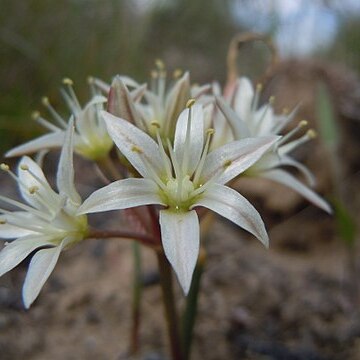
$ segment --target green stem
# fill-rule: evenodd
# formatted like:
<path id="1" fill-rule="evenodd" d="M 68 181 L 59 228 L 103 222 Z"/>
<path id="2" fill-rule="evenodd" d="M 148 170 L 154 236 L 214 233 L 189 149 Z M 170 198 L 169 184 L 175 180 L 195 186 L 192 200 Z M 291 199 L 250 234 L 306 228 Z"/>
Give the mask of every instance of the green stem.
<path id="1" fill-rule="evenodd" d="M 141 305 L 141 299 L 143 287 L 142 282 L 142 272 L 141 251 L 140 244 L 136 242 L 133 242 L 132 246 L 134 266 L 134 270 L 132 302 L 132 328 L 131 332 L 130 353 L 133 355 L 137 353 L 139 348 L 139 329 L 140 325 Z"/>
<path id="2" fill-rule="evenodd" d="M 183 360 L 179 338 L 178 325 L 178 321 L 177 317 L 175 304 L 173 291 L 173 287 L 172 274 L 171 267 L 163 252 L 157 252 L 158 263 L 160 276 L 160 280 L 163 297 L 165 317 L 166 319 L 169 339 L 172 357 L 173 360 Z"/>
<path id="3" fill-rule="evenodd" d="M 185 360 L 189 360 L 191 353 L 191 348 L 193 336 L 193 331 L 195 323 L 197 312 L 198 297 L 200 288 L 201 277 L 203 273 L 205 262 L 205 257 L 204 250 L 202 250 L 199 256 L 197 264 L 194 271 L 191 285 L 186 301 L 185 309 L 182 318 L 182 325 L 181 329 L 182 341 L 182 348 Z"/>

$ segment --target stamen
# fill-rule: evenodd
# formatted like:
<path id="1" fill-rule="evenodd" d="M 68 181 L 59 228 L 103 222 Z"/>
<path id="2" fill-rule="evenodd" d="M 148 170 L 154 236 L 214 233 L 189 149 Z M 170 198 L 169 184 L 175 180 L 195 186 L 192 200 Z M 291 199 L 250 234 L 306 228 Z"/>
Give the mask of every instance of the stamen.
<path id="1" fill-rule="evenodd" d="M 42 101 L 42 104 L 46 107 L 49 112 L 61 127 L 66 128 L 67 126 L 66 122 L 63 119 L 58 112 L 54 109 L 49 100 L 47 97 L 43 97 L 41 101 Z"/>
<path id="2" fill-rule="evenodd" d="M 215 132 L 216 131 L 212 128 L 208 128 L 206 132 L 207 136 L 205 145 L 201 156 L 197 167 L 195 173 L 193 180 L 193 183 L 196 184 L 199 180 L 205 161 L 209 149 L 210 143 L 210 141 L 212 136 Z"/>
<path id="3" fill-rule="evenodd" d="M 10 168 L 7 164 L 3 163 L 0 164 L 0 169 L 4 171 L 9 171 L 10 169 Z"/>
<path id="4" fill-rule="evenodd" d="M 261 83 L 259 83 L 256 85 L 256 89 L 255 93 L 251 107 L 251 111 L 254 112 L 258 108 L 258 104 L 261 92 L 262 92 L 263 86 Z"/>
<path id="5" fill-rule="evenodd" d="M 158 122 L 154 121 L 150 124 L 156 128 L 156 135 L 162 161 L 165 166 L 166 173 L 168 178 L 171 178 L 172 176 L 172 171 L 171 164 L 167 155 L 166 154 L 160 135 L 159 128 L 160 130 L 160 125 Z"/>
<path id="6" fill-rule="evenodd" d="M 298 139 L 288 143 L 280 147 L 279 146 L 279 150 L 280 154 L 284 154 L 288 153 L 292 151 L 296 148 L 305 143 L 313 139 L 317 136 L 316 132 L 312 129 L 311 129 L 307 131 L 308 132 Z"/>
<path id="7" fill-rule="evenodd" d="M 175 176 L 178 180 L 179 179 L 181 178 L 181 174 L 180 167 L 177 161 L 175 154 L 173 150 L 169 139 L 167 139 L 167 144 L 171 161 L 175 172 Z"/>
<path id="8" fill-rule="evenodd" d="M 70 96 L 70 98 L 74 104 L 78 109 L 80 112 L 81 108 L 81 107 L 77 97 L 74 91 L 73 86 L 73 81 L 69 78 L 64 78 L 63 80 L 63 84 L 66 85 Z"/>
<path id="9" fill-rule="evenodd" d="M 34 111 L 31 116 L 32 118 L 32 119 L 45 128 L 51 131 L 58 131 L 62 129 L 54 125 L 45 119 L 41 117 L 40 112 L 38 111 Z"/>
<path id="10" fill-rule="evenodd" d="M 299 122 L 299 123 L 295 128 L 290 131 L 277 142 L 277 146 L 280 146 L 286 142 L 297 133 L 299 132 L 299 130 L 308 125 L 308 122 L 305 120 L 303 120 Z"/>
<path id="11" fill-rule="evenodd" d="M 181 69 L 175 69 L 173 73 L 174 80 L 175 79 L 176 79 L 180 78 L 183 72 Z"/>
<path id="12" fill-rule="evenodd" d="M 165 69 L 165 65 L 163 61 L 160 59 L 156 59 L 155 62 L 156 67 L 160 70 L 164 70 Z"/>
<path id="13" fill-rule="evenodd" d="M 195 103 L 197 101 L 194 99 L 189 99 L 186 104 L 186 107 L 190 109 Z"/>

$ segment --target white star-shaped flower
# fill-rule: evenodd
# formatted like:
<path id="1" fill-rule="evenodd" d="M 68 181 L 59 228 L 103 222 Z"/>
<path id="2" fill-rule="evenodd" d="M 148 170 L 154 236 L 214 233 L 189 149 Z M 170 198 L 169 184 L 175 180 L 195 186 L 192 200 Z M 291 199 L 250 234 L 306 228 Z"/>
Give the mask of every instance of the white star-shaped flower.
<path id="1" fill-rule="evenodd" d="M 76 212 L 81 203 L 81 199 L 74 186 L 73 153 L 73 124 L 71 120 L 66 133 L 57 171 L 57 181 L 58 193 L 52 189 L 39 166 L 30 157 L 23 157 L 19 163 L 17 176 L 11 172 L 6 164 L 2 164 L 1 168 L 9 173 L 17 182 L 22 196 L 26 203 L 19 202 L 0 195 L 0 201 L 11 206 L 17 207 L 18 211 L 11 211 L 4 209 L 0 209 L 0 238 L 7 239 L 16 239 L 6 243 L 0 254 L 0 276 L 14 268 L 31 253 L 37 250 L 30 263 L 23 288 L 23 300 L 25 307 L 29 308 L 38 295 L 45 282 L 53 270 L 58 260 L 61 251 L 82 240 L 86 236 L 88 229 L 86 215 L 77 216 Z"/>
<path id="2" fill-rule="evenodd" d="M 165 149 L 159 131 L 160 124 L 156 122 L 152 124 L 157 135 L 157 142 L 147 134 L 129 122 L 105 112 L 103 114 L 109 133 L 120 150 L 142 177 L 119 180 L 94 192 L 79 209 L 80 214 L 122 209 L 151 204 L 167 207 L 159 211 L 159 218 L 163 248 L 168 259 L 175 271 L 185 293 L 188 293 L 193 272 L 199 252 L 199 222 L 196 207 L 205 207 L 220 214 L 256 236 L 263 244 L 268 245 L 268 236 L 263 222 L 258 212 L 246 199 L 234 190 L 224 185 L 256 162 L 279 137 L 274 136 L 236 141 L 225 145 L 209 153 L 209 146 L 213 130 L 209 129 L 204 138 L 204 113 L 202 105 L 193 105 L 194 100 L 189 100 L 187 109 L 181 112 L 176 124 L 174 144 L 167 140 Z"/>

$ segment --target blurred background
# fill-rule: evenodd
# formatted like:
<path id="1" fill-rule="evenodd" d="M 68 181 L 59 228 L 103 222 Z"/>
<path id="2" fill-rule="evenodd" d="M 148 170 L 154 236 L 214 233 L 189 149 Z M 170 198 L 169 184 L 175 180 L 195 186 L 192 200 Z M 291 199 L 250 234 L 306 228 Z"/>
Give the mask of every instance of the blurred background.
<path id="1" fill-rule="evenodd" d="M 190 70 L 192 82 L 202 83 L 217 80 L 224 86 L 227 76 L 226 57 L 230 41 L 236 34 L 250 31 L 263 33 L 272 38 L 278 53 L 278 62 L 263 76 L 271 60 L 269 50 L 261 41 L 244 44 L 238 52 L 237 67 L 241 75 L 264 80 L 263 102 L 275 94 L 275 108 L 279 111 L 301 104 L 297 119 L 306 119 L 319 133 L 319 138 L 294 154 L 315 173 L 318 181 L 317 190 L 331 200 L 335 210 L 335 216 L 329 217 L 293 193 L 269 183 L 243 183 L 241 191 L 255 204 L 264 218 L 272 240 L 271 252 L 266 252 L 253 240 L 248 242 L 245 234 L 223 222 L 217 222 L 207 239 L 209 262 L 203 281 L 204 291 L 200 301 L 199 323 L 195 335 L 194 359 L 360 359 L 359 225 L 360 201 L 360 0 L 77 0 L 30 0 L 24 1 L 0 0 L 0 152 L 44 132 L 30 117 L 34 110 L 42 111 L 41 96 L 48 96 L 60 113 L 67 114 L 59 92 L 63 77 L 71 78 L 81 102 L 89 101 L 88 76 L 95 76 L 107 82 L 116 74 L 126 74 L 143 83 L 148 80 L 156 59 L 163 59 L 171 75 L 176 68 Z M 102 245 L 89 242 L 81 245 L 65 256 L 43 292 L 34 308 L 24 314 L 20 294 L 26 266 L 0 279 L 0 359 L 122 359 L 113 355 L 126 352 L 129 326 L 129 273 L 131 269 L 128 247 L 118 243 Z M 158 290 L 151 287 L 144 296 L 144 324 L 141 335 L 145 359 L 165 359 L 158 352 L 167 344 L 162 338 L 162 315 Z M 83 167 L 82 178 L 91 177 L 93 173 Z M 146 257 L 146 266 L 152 270 L 150 257 Z"/>
<path id="2" fill-rule="evenodd" d="M 60 100 L 58 89 L 64 76 L 74 79 L 76 90 L 82 99 L 87 100 L 87 76 L 92 75 L 109 81 L 114 74 L 128 74 L 142 82 L 147 80 L 156 58 L 162 58 L 171 70 L 179 67 L 191 71 L 193 81 L 200 82 L 217 80 L 224 82 L 226 75 L 226 52 L 232 35 L 242 31 L 262 32 L 272 37 L 279 50 L 281 59 L 331 59 L 332 63 L 342 64 L 355 72 L 360 70 L 360 3 L 356 0 L 275 0 L 266 2 L 254 0 L 167 0 L 65 0 L 60 2 L 45 0 L 30 0 L 24 1 L 0 0 L 0 126 L 1 130 L 0 143 L 2 151 L 26 137 L 34 135 L 37 127 L 23 125 L 30 123 L 30 112 L 40 107 L 40 97 L 46 95 L 55 103 Z M 256 47 L 250 53 L 244 50 L 239 58 L 241 73 L 252 76 L 261 72 L 266 62 L 266 49 Z"/>

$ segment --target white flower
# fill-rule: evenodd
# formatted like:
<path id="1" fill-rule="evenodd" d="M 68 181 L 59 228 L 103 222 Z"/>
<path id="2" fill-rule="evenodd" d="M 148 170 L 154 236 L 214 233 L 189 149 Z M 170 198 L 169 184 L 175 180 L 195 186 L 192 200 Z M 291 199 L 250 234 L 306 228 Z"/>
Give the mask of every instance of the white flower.
<path id="1" fill-rule="evenodd" d="M 293 118 L 297 109 L 295 109 L 289 114 L 276 115 L 270 102 L 258 108 L 258 104 L 261 87 L 254 91 L 251 82 L 246 78 L 240 78 L 234 91 L 231 95 L 229 101 L 231 106 L 224 101 L 220 96 L 216 96 L 216 101 L 223 114 L 230 125 L 231 131 L 226 133 L 227 137 L 222 141 L 229 141 L 229 139 L 244 139 L 248 137 L 259 137 L 279 134 Z M 299 131 L 307 125 L 307 121 L 301 121 L 296 127 L 281 138 L 265 153 L 263 157 L 247 170 L 244 175 L 261 177 L 269 179 L 284 185 L 292 189 L 320 208 L 330 213 L 332 212 L 328 203 L 312 190 L 301 182 L 288 172 L 278 167 L 284 166 L 290 166 L 294 167 L 304 175 L 310 186 L 315 186 L 315 179 L 311 172 L 302 164 L 289 156 L 289 153 L 299 146 L 313 138 L 315 134 L 314 130 L 309 130 L 302 136 L 294 140 L 291 140 Z M 220 117 L 219 126 L 223 128 L 223 121 Z"/>
<path id="2" fill-rule="evenodd" d="M 167 149 L 164 148 L 158 129 L 159 123 L 153 123 L 154 130 L 157 135 L 157 143 L 147 134 L 129 122 L 105 112 L 103 114 L 109 131 L 116 145 L 143 178 L 131 178 L 120 180 L 94 192 L 79 209 L 79 213 L 88 213 L 121 209 L 152 204 L 165 206 L 167 208 L 160 211 L 159 218 L 162 242 L 166 256 L 173 267 L 185 293 L 188 292 L 199 251 L 199 222 L 195 207 L 202 206 L 208 208 L 227 218 L 254 235 L 264 244 L 268 246 L 268 237 L 262 219 L 256 210 L 247 200 L 234 190 L 224 185 L 252 165 L 278 138 L 273 136 L 232 142 L 208 154 L 212 128 L 207 131 L 206 139 L 204 139 L 204 115 L 202 105 L 193 105 L 193 100 L 190 100 L 187 108 L 180 115 L 177 121 L 174 143 L 167 139 Z"/>
<path id="3" fill-rule="evenodd" d="M 0 209 L 1 214 L 0 221 L 0 238 L 16 240 L 6 243 L 0 254 L 0 276 L 14 268 L 32 252 L 38 250 L 31 260 L 23 288 L 23 300 L 25 307 L 29 308 L 38 295 L 45 282 L 53 270 L 57 262 L 60 252 L 81 240 L 87 235 L 87 219 L 85 215 L 79 216 L 75 213 L 82 202 L 74 186 L 74 173 L 72 160 L 73 142 L 73 125 L 71 120 L 65 138 L 57 171 L 57 185 L 59 193 L 55 192 L 48 183 L 40 167 L 28 157 L 23 157 L 19 164 L 17 176 L 10 171 L 7 165 L 2 164 L 1 168 L 6 171 L 17 181 L 22 196 L 28 205 L 0 195 L 0 200 L 9 205 L 17 207 L 20 211 L 11 211 Z"/>
<path id="4" fill-rule="evenodd" d="M 101 159 L 107 156 L 113 145 L 113 143 L 107 132 L 106 127 L 100 115 L 100 111 L 104 109 L 104 104 L 107 101 L 105 97 L 95 94 L 92 98 L 82 109 L 72 87 L 72 81 L 69 79 L 64 79 L 64 83 L 67 87 L 67 91 L 62 91 L 64 98 L 74 120 L 76 131 L 74 135 L 74 140 L 75 152 L 86 158 L 93 160 Z M 51 132 L 50 133 L 39 137 L 26 143 L 16 147 L 5 154 L 8 157 L 18 156 L 39 151 L 45 149 L 61 147 L 63 143 L 68 122 L 55 110 L 46 96 L 42 101 L 44 106 L 46 107 L 53 118 L 54 124 L 42 118 L 38 111 L 33 114 L 33 118 L 41 125 Z"/>

